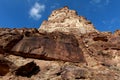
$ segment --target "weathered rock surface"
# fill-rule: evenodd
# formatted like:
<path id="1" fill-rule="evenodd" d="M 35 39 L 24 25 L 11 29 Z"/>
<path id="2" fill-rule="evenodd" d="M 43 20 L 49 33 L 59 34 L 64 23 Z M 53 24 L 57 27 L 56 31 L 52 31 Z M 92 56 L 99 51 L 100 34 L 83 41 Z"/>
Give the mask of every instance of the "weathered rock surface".
<path id="1" fill-rule="evenodd" d="M 45 24 L 42 24 L 41 29 L 40 27 L 39 31 L 36 29 L 29 29 L 25 28 L 19 29 L 11 29 L 1 28 L 0 31 L 0 80 L 120 80 L 120 30 L 115 31 L 115 33 L 105 32 L 98 32 L 89 21 L 86 25 L 86 19 L 80 16 L 80 17 L 77 16 L 75 11 L 71 10 L 70 10 L 66 7 L 61 9 L 54 11 Z M 61 24 L 62 26 L 61 27 L 57 26 L 57 25 Z M 72 33 L 69 29 L 73 29 Z M 62 22 L 62 17 L 64 18 Z M 69 27 L 64 25 L 69 25 Z M 77 29 L 75 31 L 73 28 Z M 80 24 L 79 22 L 78 20 L 80 20 Z M 74 22 L 74 26 L 72 25 Z M 88 24 L 90 25 L 92 26 L 88 26 Z M 80 26 L 83 25 L 84 23 L 84 26 Z M 60 29 L 65 29 L 63 30 Z"/>
<path id="2" fill-rule="evenodd" d="M 36 65 L 36 63 L 32 62 L 28 63 L 27 64 L 20 67 L 15 71 L 15 73 L 17 76 L 30 77 L 33 75 L 37 74 L 40 70 L 39 66 Z"/>
<path id="3" fill-rule="evenodd" d="M 2 56 L 0 56 L 0 76 L 4 76 L 8 73 L 13 70 L 14 67 L 15 69 L 15 65 L 11 62 L 6 59 Z"/>
<path id="4" fill-rule="evenodd" d="M 115 35 L 120 36 L 120 30 L 116 30 L 114 34 Z"/>
<path id="5" fill-rule="evenodd" d="M 84 57 L 82 53 L 82 51 L 79 47 L 79 44 L 76 38 L 75 37 L 75 36 L 69 34 L 65 34 L 57 32 L 53 32 L 55 33 L 45 34 L 38 37 L 32 37 L 34 36 L 29 37 L 25 37 L 12 48 L 12 53 L 25 57 L 29 57 L 41 59 L 52 60 L 61 60 L 65 61 L 78 62 L 85 62 Z"/>
<path id="6" fill-rule="evenodd" d="M 94 28 L 93 24 L 84 17 L 83 16 L 79 16 L 76 11 L 72 10 L 68 10 L 70 9 L 67 7 L 62 8 L 57 10 L 54 10 L 48 19 L 48 21 L 43 21 L 42 25 L 40 26 L 39 31 L 44 31 L 51 32 L 55 31 L 66 32 L 77 34 L 81 34 L 81 33 L 83 34 L 93 32 L 99 32 Z"/>
<path id="7" fill-rule="evenodd" d="M 5 62 L 2 58 L 2 60 L 0 60 L 0 76 L 2 76 L 6 75 L 9 71 L 10 68 L 6 61 Z"/>

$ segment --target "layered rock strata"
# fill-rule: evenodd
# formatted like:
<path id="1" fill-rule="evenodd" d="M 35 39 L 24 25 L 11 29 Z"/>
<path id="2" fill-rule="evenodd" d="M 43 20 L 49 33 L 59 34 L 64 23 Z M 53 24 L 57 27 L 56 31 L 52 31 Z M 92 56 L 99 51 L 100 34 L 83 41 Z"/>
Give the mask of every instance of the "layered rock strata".
<path id="1" fill-rule="evenodd" d="M 48 20 L 42 24 L 39 30 L 33 28 L 29 29 L 25 28 L 18 29 L 0 28 L 0 80 L 120 80 L 120 30 L 115 31 L 115 33 L 105 32 L 99 32 L 95 29 L 91 23 L 84 18 L 80 16 L 77 16 L 75 11 L 71 10 L 70 10 L 66 7 L 63 8 L 58 10 L 53 11 L 51 15 Z M 62 25 L 61 27 L 57 25 Z"/>
<path id="2" fill-rule="evenodd" d="M 83 34 L 93 32 L 98 32 L 94 27 L 92 23 L 84 17 L 83 16 L 79 16 L 76 11 L 72 10 L 68 10 L 70 9 L 67 7 L 66 7 L 56 10 L 55 9 L 49 17 L 47 21 L 43 21 L 43 22 L 40 27 L 39 30 L 40 31 L 45 31 L 50 32 L 57 31 L 62 32 L 66 32 L 78 34 Z"/>

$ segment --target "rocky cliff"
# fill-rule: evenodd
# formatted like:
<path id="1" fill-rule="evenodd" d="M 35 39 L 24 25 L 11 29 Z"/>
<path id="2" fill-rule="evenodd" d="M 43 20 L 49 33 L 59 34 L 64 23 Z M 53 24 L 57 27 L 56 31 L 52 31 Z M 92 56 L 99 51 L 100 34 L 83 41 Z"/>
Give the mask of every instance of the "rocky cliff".
<path id="1" fill-rule="evenodd" d="M 48 21 L 44 21 L 40 28 L 38 30 L 33 28 L 29 29 L 25 28 L 18 29 L 0 28 L 0 80 L 120 80 L 120 30 L 115 31 L 115 33 L 105 32 L 100 32 L 95 29 L 92 23 L 83 17 L 77 15 L 75 11 L 73 10 L 69 10 L 67 6 L 63 8 L 59 9 L 52 12 L 52 13 L 48 19 Z"/>
<path id="2" fill-rule="evenodd" d="M 72 33 L 79 34 L 83 33 L 82 34 L 93 32 L 97 32 L 98 31 L 94 28 L 93 24 L 84 17 L 83 16 L 79 16 L 76 11 L 72 10 L 68 10 L 70 9 L 67 7 L 62 8 L 57 10 L 54 10 L 50 16 L 49 15 L 48 21 L 43 21 L 42 25 L 40 26 L 39 31 L 41 30 L 49 32 L 57 31 L 62 32 L 67 32 Z"/>

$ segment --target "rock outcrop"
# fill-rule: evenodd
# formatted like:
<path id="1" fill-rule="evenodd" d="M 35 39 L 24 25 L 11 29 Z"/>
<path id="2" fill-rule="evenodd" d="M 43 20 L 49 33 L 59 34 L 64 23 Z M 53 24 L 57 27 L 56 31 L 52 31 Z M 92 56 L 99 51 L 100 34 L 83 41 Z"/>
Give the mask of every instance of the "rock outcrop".
<path id="1" fill-rule="evenodd" d="M 115 31 L 115 33 L 105 32 L 99 32 L 94 28 L 92 24 L 83 17 L 77 15 L 75 11 L 71 10 L 70 10 L 66 7 L 63 8 L 58 10 L 53 11 L 48 20 L 42 24 L 39 30 L 33 28 L 29 29 L 25 28 L 18 29 L 0 28 L 0 80 L 120 80 L 120 30 Z"/>
<path id="2" fill-rule="evenodd" d="M 83 16 L 79 16 L 76 11 L 72 10 L 68 10 L 70 9 L 67 7 L 62 8 L 57 10 L 54 10 L 48 19 L 48 21 L 43 21 L 42 25 L 40 26 L 39 31 L 44 31 L 51 32 L 55 31 L 66 32 L 77 34 L 81 34 L 81 33 L 83 34 L 93 32 L 99 32 L 94 28 L 93 24 L 84 17 Z"/>
<path id="3" fill-rule="evenodd" d="M 40 71 L 39 66 L 35 65 L 37 64 L 33 62 L 29 62 L 31 63 L 28 63 L 20 67 L 15 71 L 15 75 L 20 76 L 27 77 L 31 77 L 31 76 L 36 74 Z"/>
<path id="4" fill-rule="evenodd" d="M 11 53 L 25 57 L 29 57 L 41 59 L 50 60 L 60 60 L 74 62 L 85 62 L 82 50 L 81 49 L 80 47 L 79 49 L 79 44 L 77 39 L 76 39 L 74 35 L 61 33 L 59 32 L 55 32 L 46 34 L 42 35 L 42 34 L 38 36 L 34 37 L 34 36 L 25 37 L 20 41 L 12 48 Z"/>

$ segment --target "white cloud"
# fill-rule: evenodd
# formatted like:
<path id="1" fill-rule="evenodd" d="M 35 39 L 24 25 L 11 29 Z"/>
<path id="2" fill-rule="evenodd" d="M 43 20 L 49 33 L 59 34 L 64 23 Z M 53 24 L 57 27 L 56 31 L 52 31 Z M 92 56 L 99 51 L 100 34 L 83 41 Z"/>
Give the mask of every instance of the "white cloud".
<path id="1" fill-rule="evenodd" d="M 110 20 L 111 19 L 107 20 L 103 20 L 102 23 L 104 26 L 105 24 L 108 29 L 112 29 L 113 27 L 116 28 L 118 26 L 120 26 L 119 24 L 120 22 L 118 18 L 113 18 Z"/>
<path id="2" fill-rule="evenodd" d="M 59 4 L 58 3 L 54 3 L 50 8 L 54 9 L 55 8 L 59 6 Z"/>
<path id="3" fill-rule="evenodd" d="M 41 13 L 45 10 L 45 5 L 41 4 L 40 5 L 37 1 L 32 8 L 31 8 L 29 13 L 30 17 L 31 17 L 36 20 L 38 20 L 42 17 Z"/>
<path id="4" fill-rule="evenodd" d="M 95 6 L 100 7 L 108 5 L 110 2 L 110 0 L 90 0 L 90 4 L 97 5 Z"/>

